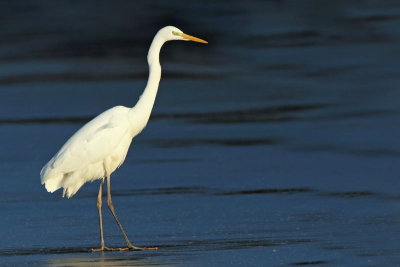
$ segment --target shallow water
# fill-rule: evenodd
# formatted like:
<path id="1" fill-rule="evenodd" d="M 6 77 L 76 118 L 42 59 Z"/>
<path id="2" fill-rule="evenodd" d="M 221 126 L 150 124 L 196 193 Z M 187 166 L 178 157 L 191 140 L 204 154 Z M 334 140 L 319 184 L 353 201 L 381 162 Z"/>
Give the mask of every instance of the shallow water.
<path id="1" fill-rule="evenodd" d="M 225 266 L 229 265 L 262 266 L 334 265 L 339 266 L 400 266 L 400 206 L 399 83 L 399 46 L 400 4 L 395 1 L 295 1 L 193 1 L 184 2 L 134 1 L 79 1 L 28 1 L 2 4 L 0 40 L 0 149 L 2 184 L 0 191 L 0 265 L 79 266 L 93 265 L 106 266 Z M 151 39 L 159 27 L 170 24 L 209 41 L 207 46 L 181 42 L 168 43 L 162 51 L 163 77 L 151 121 L 145 131 L 135 139 L 125 163 L 112 177 L 114 202 L 117 212 L 133 243 L 140 246 L 159 246 L 157 251 L 89 253 L 90 248 L 99 246 L 96 203 L 98 182 L 85 185 L 72 199 L 62 199 L 60 191 L 49 195 L 39 183 L 39 170 L 71 134 L 96 114 L 115 105 L 133 106 L 146 83 L 147 71 L 145 55 Z M 105 239 L 108 246 L 123 246 L 123 240 L 109 212 L 104 208 Z"/>

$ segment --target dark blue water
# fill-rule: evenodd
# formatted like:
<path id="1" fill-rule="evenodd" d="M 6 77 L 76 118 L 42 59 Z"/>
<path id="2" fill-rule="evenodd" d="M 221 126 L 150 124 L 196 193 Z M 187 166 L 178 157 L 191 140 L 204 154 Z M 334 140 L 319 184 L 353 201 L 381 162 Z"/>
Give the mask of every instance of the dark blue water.
<path id="1" fill-rule="evenodd" d="M 108 266 L 228 266 L 297 266 L 301 265 L 364 266 L 400 266 L 400 107 L 400 3 L 391 0 L 351 1 L 294 0 L 254 1 L 50 1 L 14 1 L 1 4 L 0 51 L 0 163 L 2 182 L 0 193 L 0 265 L 79 266 L 91 265 Z M 132 242 L 140 246 L 159 246 L 159 251 L 90 253 L 88 249 L 99 246 L 96 201 L 98 182 L 87 184 L 72 199 L 62 199 L 60 191 L 50 195 L 40 184 L 39 171 L 70 135 L 95 115 L 115 105 L 134 106 L 145 85 L 147 77 L 146 53 L 154 32 L 166 25 L 174 25 L 189 33 L 209 41 L 208 45 L 180 42 L 167 43 L 162 52 L 163 77 L 152 118 L 145 131 L 134 140 L 125 164 L 112 175 L 114 204 Z M 105 239 L 108 246 L 123 246 L 124 242 L 109 212 L 104 208 Z"/>

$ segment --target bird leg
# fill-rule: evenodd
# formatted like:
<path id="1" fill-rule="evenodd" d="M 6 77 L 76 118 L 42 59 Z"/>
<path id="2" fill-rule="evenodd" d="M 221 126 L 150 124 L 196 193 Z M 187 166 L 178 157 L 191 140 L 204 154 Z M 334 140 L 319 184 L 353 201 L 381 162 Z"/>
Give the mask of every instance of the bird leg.
<path id="1" fill-rule="evenodd" d="M 103 179 L 100 184 L 99 190 L 97 198 L 97 204 L 99 219 L 100 237 L 101 248 L 91 249 L 92 252 L 98 252 L 107 250 L 111 250 L 111 249 L 105 246 L 103 231 L 102 214 L 102 191 L 104 180 L 105 179 Z"/>
<path id="2" fill-rule="evenodd" d="M 103 230 L 102 215 L 102 188 L 104 181 L 104 179 L 103 179 L 100 184 L 100 186 L 97 198 L 97 205 L 99 217 L 100 237 L 101 248 L 96 248 L 89 250 L 92 252 L 112 251 L 116 251 L 127 250 L 129 249 L 112 248 L 108 247 L 105 246 Z"/>
<path id="3" fill-rule="evenodd" d="M 127 244 L 127 248 L 121 248 L 116 250 L 127 250 L 131 249 L 136 250 L 155 250 L 159 248 L 155 247 L 138 247 L 133 245 L 128 238 L 122 225 L 115 211 L 115 209 L 112 201 L 110 179 L 110 175 L 107 175 L 107 202 L 108 206 L 116 221 L 120 229 Z"/>
<path id="4" fill-rule="evenodd" d="M 100 236 L 101 247 L 104 248 L 105 246 L 103 231 L 102 214 L 102 189 L 104 181 L 104 179 L 103 178 L 100 184 L 99 190 L 97 198 L 97 205 L 99 218 Z"/>

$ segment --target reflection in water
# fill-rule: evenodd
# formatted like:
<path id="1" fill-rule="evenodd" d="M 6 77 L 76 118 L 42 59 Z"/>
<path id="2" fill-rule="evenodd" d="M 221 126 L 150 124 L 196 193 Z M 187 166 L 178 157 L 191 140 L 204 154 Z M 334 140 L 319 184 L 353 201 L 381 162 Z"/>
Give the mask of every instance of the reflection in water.
<path id="1" fill-rule="evenodd" d="M 90 257 L 64 257 L 48 259 L 45 263 L 46 266 L 54 266 L 58 267 L 67 266 L 118 266 L 168 266 L 183 265 L 187 266 L 190 261 L 188 258 L 194 254 L 216 251 L 217 252 L 235 250 L 247 250 L 253 248 L 261 248 L 285 246 L 311 243 L 316 241 L 311 239 L 301 239 L 292 237 L 286 238 L 273 238 L 263 237 L 263 234 L 257 233 L 257 237 L 245 238 L 229 238 L 215 239 L 207 238 L 203 239 L 181 240 L 177 242 L 167 242 L 163 245 L 159 246 L 160 250 L 153 252 L 143 252 L 139 251 L 119 252 L 90 253 Z M 53 255 L 58 254 L 53 251 Z M 70 253 L 66 251 L 62 253 Z"/>
<path id="2" fill-rule="evenodd" d="M 152 259 L 145 257 L 130 255 L 125 253 L 122 255 L 110 255 L 110 253 L 95 253 L 90 257 L 71 257 L 73 258 L 63 257 L 50 259 L 43 264 L 46 266 L 60 267 L 69 266 L 73 267 L 90 266 L 108 267 L 125 266 L 155 266 L 153 265 L 162 266 L 172 266 L 168 264 L 164 264 L 156 262 Z"/>

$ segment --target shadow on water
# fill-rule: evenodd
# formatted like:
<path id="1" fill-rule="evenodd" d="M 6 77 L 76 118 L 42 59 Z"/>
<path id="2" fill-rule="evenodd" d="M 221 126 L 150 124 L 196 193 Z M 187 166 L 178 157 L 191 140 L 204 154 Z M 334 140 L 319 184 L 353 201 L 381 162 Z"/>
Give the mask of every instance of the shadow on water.
<path id="1" fill-rule="evenodd" d="M 148 256 L 165 255 L 169 252 L 181 252 L 202 251 L 215 250 L 238 249 L 244 249 L 254 247 L 258 247 L 275 246 L 293 244 L 312 242 L 314 240 L 308 239 L 294 239 L 290 238 L 286 239 L 271 239 L 271 240 L 264 238 L 257 239 L 257 238 L 239 238 L 235 239 L 215 239 L 193 240 L 183 240 L 176 242 L 169 242 L 165 244 L 157 245 L 158 249 L 157 252 L 141 251 L 108 252 L 102 252 L 107 254 L 124 253 L 134 253 L 138 256 Z M 57 248 L 48 248 L 26 249 L 6 249 L 0 251 L 0 257 L 35 255 L 72 254 L 88 253 L 92 255 L 96 255 L 100 253 L 90 251 L 92 247 L 61 247 Z"/>
<path id="2" fill-rule="evenodd" d="M 289 194 L 304 193 L 308 193 L 313 192 L 313 190 L 309 188 L 279 188 L 281 189 L 275 188 L 271 189 L 266 189 L 246 190 L 233 191 L 227 192 L 223 192 L 216 195 L 242 195 L 261 194 Z"/>
<path id="3" fill-rule="evenodd" d="M 200 186 L 184 186 L 180 187 L 149 188 L 133 189 L 113 189 L 113 197 L 134 197 L 147 196 L 190 195 L 205 196 L 228 197 L 242 196 L 261 195 L 305 195 L 329 198 L 355 199 L 364 198 L 383 199 L 391 201 L 400 201 L 400 195 L 396 194 L 382 193 L 371 191 L 323 191 L 307 187 L 275 188 L 258 188 L 242 190 L 228 190 L 221 188 L 212 188 Z M 9 203 L 25 203 L 35 201 L 45 202 L 49 199 L 42 197 L 36 199 L 33 195 L 28 199 L 22 199 L 14 194 L 3 194 L 0 200 Z M 96 198 L 97 194 L 89 193 L 83 191 L 80 195 L 81 199 L 87 198 L 92 199 Z"/>
<path id="4" fill-rule="evenodd" d="M 295 114 L 299 112 L 305 112 L 323 108 L 329 106 L 325 104 L 305 104 L 303 105 L 285 105 L 273 107 L 265 107 L 249 109 L 217 112 L 189 113 L 160 113 L 152 115 L 152 120 L 163 119 L 181 119 L 196 123 L 240 123 L 263 122 L 280 122 L 299 119 Z M 95 116 L 82 116 L 80 117 L 56 117 L 26 118 L 8 118 L 0 119 L 0 124 L 45 124 L 68 123 L 85 123 Z"/>
<path id="5" fill-rule="evenodd" d="M 323 114 L 316 114 L 312 112 L 334 107 L 332 104 L 325 104 L 311 103 L 300 105 L 284 105 L 272 107 L 261 107 L 257 108 L 215 112 L 208 112 L 168 113 L 156 113 L 152 115 L 152 120 L 163 120 L 167 119 L 182 120 L 190 123 L 213 124 L 261 123 L 272 122 L 307 121 L 307 120 L 320 121 L 359 118 L 369 118 L 379 116 L 392 115 L 394 110 L 381 110 L 355 111 L 326 112 Z M 0 118 L 0 124 L 65 124 L 83 124 L 93 119 L 95 115 L 90 116 L 68 117 L 59 116 L 55 117 L 40 117 L 8 118 Z"/>
<path id="6" fill-rule="evenodd" d="M 351 148 L 343 146 L 321 145 L 310 145 L 306 146 L 298 146 L 292 150 L 306 152 L 321 152 L 326 151 L 333 152 L 339 154 L 346 154 L 367 157 L 400 157 L 400 152 L 398 149 L 392 148 L 379 149 L 367 148 L 361 147 L 363 148 Z"/>
<path id="7" fill-rule="evenodd" d="M 160 249 L 164 249 L 173 251 L 190 252 L 214 251 L 225 250 L 231 250 L 246 249 L 258 247 L 266 247 L 273 246 L 290 245 L 313 242 L 315 240 L 309 239 L 301 239 L 293 238 L 279 239 L 257 238 L 233 238 L 231 239 L 214 239 L 192 240 L 185 240 L 168 244 L 160 247 Z"/>
<path id="8" fill-rule="evenodd" d="M 201 187 L 199 186 L 194 186 L 192 187 L 181 187 L 146 189 L 138 189 L 120 190 L 116 190 L 113 193 L 114 196 L 129 196 L 152 195 L 165 195 L 188 194 L 200 195 L 223 196 L 245 195 L 264 194 L 286 194 L 309 193 L 316 192 L 310 188 L 269 188 L 249 190 L 235 190 L 229 191 L 222 189 Z"/>
<path id="9" fill-rule="evenodd" d="M 319 266 L 317 265 L 328 264 L 332 262 L 321 260 L 319 261 L 309 261 L 299 262 L 291 263 L 288 265 L 295 266 L 303 266 L 314 265 Z"/>
<path id="10" fill-rule="evenodd" d="M 323 191 L 307 187 L 291 188 L 263 188 L 243 190 L 229 190 L 218 188 L 210 188 L 198 186 L 191 186 L 187 187 L 154 188 L 145 189 L 122 189 L 113 191 L 113 196 L 137 196 L 160 195 L 185 195 L 183 194 L 194 195 L 219 196 L 223 196 L 230 197 L 228 196 L 261 195 L 276 195 L 309 194 L 316 195 L 320 197 L 337 198 L 343 198 L 347 199 L 352 198 L 362 198 L 366 197 L 371 198 L 382 198 L 396 200 L 400 199 L 400 196 L 390 194 L 386 194 L 370 191 L 337 191 L 339 192 Z M 94 198 L 96 195 L 85 195 L 84 197 Z"/>
<path id="11" fill-rule="evenodd" d="M 58 82 L 62 83 L 69 82 L 100 82 L 119 81 L 130 80 L 128 81 L 137 80 L 145 80 L 148 75 L 146 71 L 142 73 L 125 73 L 115 74 L 103 73 L 99 74 L 91 73 L 68 73 L 54 74 L 50 73 L 25 75 L 12 75 L 5 77 L 0 77 L 0 86 L 22 84 L 26 83 L 28 84 L 41 83 L 39 84 L 47 83 L 51 83 Z M 182 79 L 188 79 L 192 80 L 199 79 L 216 79 L 225 76 L 220 74 L 206 73 L 180 73 L 168 71 L 165 72 L 166 79 L 173 79 L 177 78 Z"/>
<path id="12" fill-rule="evenodd" d="M 275 34 L 271 34 L 255 35 L 250 37 L 244 38 L 241 41 L 248 46 L 254 48 L 258 48 L 287 47 L 296 47 L 311 46 L 320 45 L 326 43 L 326 40 L 324 40 L 319 32 L 315 31 L 299 31 L 279 33 Z"/>
<path id="13" fill-rule="evenodd" d="M 167 148 L 172 147 L 178 147 L 199 146 L 209 145 L 228 146 L 251 146 L 270 145 L 274 145 L 280 143 L 280 140 L 267 138 L 247 139 L 242 138 L 240 139 L 176 139 L 156 140 L 149 142 L 153 145 L 157 147 Z"/>

